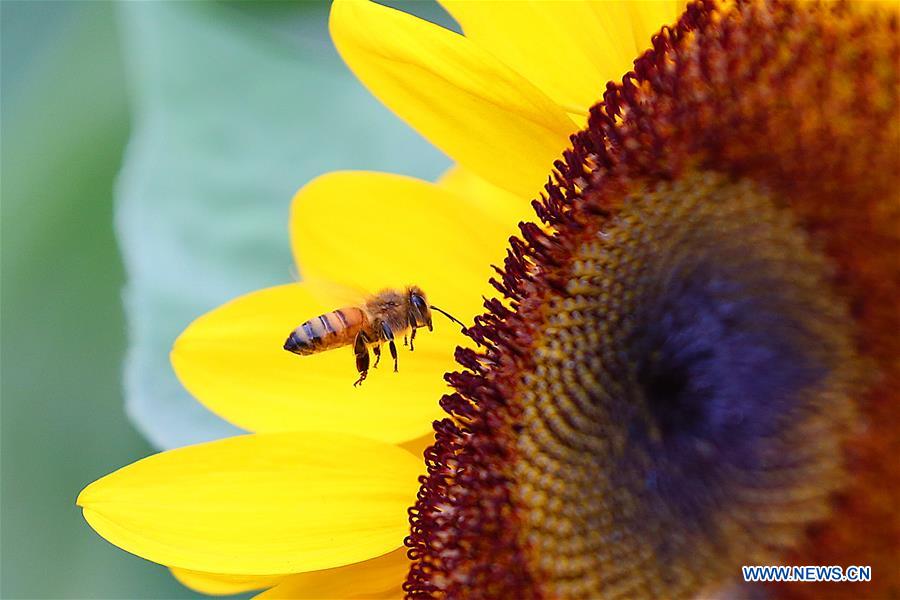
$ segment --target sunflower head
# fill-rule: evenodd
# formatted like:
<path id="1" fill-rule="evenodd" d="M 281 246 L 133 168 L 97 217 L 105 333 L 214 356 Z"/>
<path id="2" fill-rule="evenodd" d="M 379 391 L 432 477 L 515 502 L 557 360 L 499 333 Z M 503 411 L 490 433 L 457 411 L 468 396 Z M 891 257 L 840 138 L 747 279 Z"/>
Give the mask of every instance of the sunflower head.
<path id="1" fill-rule="evenodd" d="M 462 596 L 472 588 L 496 597 L 689 596 L 738 575 L 740 566 L 800 557 L 807 563 L 885 565 L 881 586 L 892 587 L 890 543 L 853 538 L 852 529 L 880 519 L 880 541 L 899 533 L 882 495 L 896 492 L 900 476 L 874 458 L 896 443 L 897 420 L 888 409 L 900 385 L 900 317 L 895 308 L 900 291 L 900 78 L 897 16 L 846 4 L 700 2 L 689 6 L 676 27 L 663 29 L 620 84 L 609 83 L 585 130 L 575 136 L 536 210 L 544 225 L 522 224 L 495 285 L 507 300 L 490 300 L 472 333 L 486 351 L 458 350 L 462 371 L 447 376 L 457 392 L 441 400 L 450 417 L 436 424 L 437 443 L 425 453 L 429 471 L 411 514 L 410 556 L 414 562 L 405 589 L 412 595 Z"/>

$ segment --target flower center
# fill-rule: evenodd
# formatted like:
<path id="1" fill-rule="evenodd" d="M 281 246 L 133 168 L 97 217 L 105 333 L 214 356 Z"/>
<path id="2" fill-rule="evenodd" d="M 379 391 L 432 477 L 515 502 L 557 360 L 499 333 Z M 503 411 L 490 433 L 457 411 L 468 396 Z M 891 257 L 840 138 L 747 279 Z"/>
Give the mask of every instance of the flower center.
<path id="1" fill-rule="evenodd" d="M 738 573 L 740 565 L 771 562 L 779 548 L 794 541 L 806 524 L 827 512 L 827 498 L 841 480 L 839 442 L 853 420 L 854 364 L 846 312 L 828 288 L 826 261 L 810 249 L 806 237 L 764 194 L 746 182 L 734 184 L 717 175 L 703 173 L 628 196 L 617 218 L 578 245 L 564 290 L 545 299 L 545 322 L 534 342 L 534 367 L 522 377 L 520 424 L 512 473 L 512 501 L 522 516 L 522 542 L 549 597 L 680 596 L 698 592 L 704 578 Z"/>

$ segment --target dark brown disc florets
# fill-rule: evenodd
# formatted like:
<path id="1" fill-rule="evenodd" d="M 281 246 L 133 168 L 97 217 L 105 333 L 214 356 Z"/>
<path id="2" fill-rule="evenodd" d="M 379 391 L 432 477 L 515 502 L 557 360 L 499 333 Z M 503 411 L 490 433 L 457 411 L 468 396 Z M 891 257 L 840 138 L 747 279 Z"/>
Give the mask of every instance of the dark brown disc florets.
<path id="1" fill-rule="evenodd" d="M 900 473 L 892 457 L 900 450 L 900 427 L 896 415 L 900 369 L 900 133 L 900 39 L 896 15 L 846 4 L 740 2 L 729 8 L 710 1 L 690 4 L 676 27 L 663 29 L 621 84 L 609 83 L 585 130 L 575 136 L 536 210 L 544 225 L 523 224 L 495 284 L 506 300 L 490 300 L 471 333 L 487 350 L 457 350 L 463 371 L 447 375 L 456 392 L 440 402 L 451 417 L 435 424 L 436 442 L 425 454 L 428 470 L 411 516 L 410 555 L 414 562 L 405 588 L 412 597 L 587 597 L 690 596 L 740 577 L 740 565 L 779 561 L 797 564 L 871 564 L 877 579 L 865 589 L 832 583 L 832 594 L 900 594 L 896 570 L 900 524 L 893 508 L 900 494 Z M 788 595 L 816 594 L 816 589 L 781 586 Z"/>

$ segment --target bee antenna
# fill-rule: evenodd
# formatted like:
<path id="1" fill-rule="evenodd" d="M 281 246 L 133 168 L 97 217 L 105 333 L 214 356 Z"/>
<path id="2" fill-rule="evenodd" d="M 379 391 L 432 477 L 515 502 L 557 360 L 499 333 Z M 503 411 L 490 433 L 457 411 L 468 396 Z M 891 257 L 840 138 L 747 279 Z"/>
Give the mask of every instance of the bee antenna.
<path id="1" fill-rule="evenodd" d="M 467 336 L 471 337 L 469 333 L 468 329 L 463 322 L 451 315 L 445 311 L 433 305 L 430 305 L 429 308 L 438 312 L 442 314 L 450 320 L 455 323 L 461 326 L 463 334 Z M 475 339 L 476 344 L 480 347 L 482 345 Z"/>
<path id="2" fill-rule="evenodd" d="M 462 322 L 445 311 L 433 305 L 430 305 L 429 308 L 438 312 L 442 314 L 453 322 L 460 325 L 463 329 L 463 333 L 467 333 L 467 329 L 464 323 Z"/>

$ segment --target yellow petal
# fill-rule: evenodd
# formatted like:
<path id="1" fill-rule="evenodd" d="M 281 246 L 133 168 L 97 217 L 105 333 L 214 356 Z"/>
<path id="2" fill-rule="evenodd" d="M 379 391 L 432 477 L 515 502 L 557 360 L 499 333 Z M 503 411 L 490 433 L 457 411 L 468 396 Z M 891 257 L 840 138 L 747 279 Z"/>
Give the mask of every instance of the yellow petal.
<path id="1" fill-rule="evenodd" d="M 90 525 L 109 542 L 149 560 L 173 567 L 211 573 L 250 575 L 277 575 L 332 568 L 380 556 L 397 548 L 408 531 L 407 509 L 415 501 L 422 461 L 398 447 L 357 437 L 316 432 L 251 434 L 169 451 L 146 458 L 100 479 L 83 490 L 77 501 Z"/>
<path id="2" fill-rule="evenodd" d="M 431 302 L 468 323 L 473 316 L 482 312 L 482 295 L 494 293 L 487 280 L 494 274 L 490 264 L 502 264 L 509 236 L 517 231 L 514 210 L 504 210 L 496 206 L 486 211 L 481 205 L 492 202 L 493 198 L 459 196 L 437 185 L 402 176 L 365 172 L 342 172 L 329 174 L 315 180 L 299 191 L 294 200 L 291 219 L 291 234 L 295 255 L 303 276 L 360 286 L 371 291 L 414 284 L 421 286 Z M 459 329 L 439 315 L 434 315 L 435 332 Z M 526 200 L 517 204 L 520 213 L 531 212 Z M 444 346 L 447 356 L 452 354 L 454 345 Z M 423 340 L 434 334 L 419 332 Z"/>
<path id="3" fill-rule="evenodd" d="M 386 555 L 359 563 L 333 569 L 303 573 L 287 577 L 275 587 L 257 596 L 265 600 L 286 599 L 305 599 L 318 600 L 372 598 L 403 598 L 401 586 L 405 580 L 409 567 L 405 548 L 400 548 Z"/>
<path id="4" fill-rule="evenodd" d="M 674 22 L 678 8 L 676 1 L 566 2 L 551 2 L 536 0 L 512 2 L 496 0 L 440 0 L 442 4 L 462 27 L 466 37 L 492 53 L 540 88 L 547 95 L 574 114 L 586 114 L 588 108 L 600 100 L 607 81 L 620 79 L 630 69 L 639 52 L 650 47 L 650 36 L 663 25 Z"/>
<path id="5" fill-rule="evenodd" d="M 422 458 L 426 449 L 435 443 L 434 431 L 419 438 L 405 442 L 400 446 L 414 455 Z M 423 474 L 425 474 L 424 463 L 423 465 Z"/>
<path id="6" fill-rule="evenodd" d="M 286 576 L 282 575 L 272 576 L 232 575 L 209 573 L 177 568 L 171 568 L 172 575 L 181 583 L 192 590 L 209 595 L 231 595 L 244 592 L 271 588 L 283 580 Z"/>
<path id="7" fill-rule="evenodd" d="M 511 3 L 502 1 L 441 0 L 442 4 L 461 26 L 466 37 L 492 53 L 533 83 L 556 102 L 572 110 L 586 113 L 588 108 L 599 101 L 608 80 L 619 78 L 628 71 L 634 58 L 632 40 L 623 45 L 619 36 L 622 26 L 630 30 L 630 23 L 627 19 L 617 28 L 604 29 L 598 14 L 589 3 L 525 1 Z"/>
<path id="8" fill-rule="evenodd" d="M 497 222 L 506 224 L 505 233 L 509 228 L 509 224 L 516 224 L 521 221 L 526 220 L 532 221 L 537 218 L 531 206 L 530 198 L 521 197 L 491 183 L 459 165 L 455 165 L 447 170 L 436 182 L 439 187 L 459 197 L 458 202 L 470 203 L 475 205 L 487 215 Z"/>
<path id="9" fill-rule="evenodd" d="M 529 198 L 537 196 L 552 170 L 552 164 L 569 145 L 568 138 L 578 128 L 567 113 L 531 83 L 478 45 L 455 33 L 409 15 L 368 1 L 338 0 L 333 4 L 330 23 L 332 37 L 343 59 L 364 84 L 385 104 L 456 161 L 497 185 Z"/>
<path id="10" fill-rule="evenodd" d="M 628 0 L 620 1 L 628 10 L 632 24 L 631 30 L 633 31 L 635 41 L 636 55 L 642 53 L 651 47 L 651 37 L 660 30 L 663 25 L 673 25 L 677 20 L 683 10 L 686 3 L 684 0 L 644 0 L 640 2 L 635 2 Z"/>
<path id="11" fill-rule="evenodd" d="M 306 320 L 342 306 L 338 300 L 329 302 L 321 289 L 313 293 L 311 281 L 257 291 L 237 299 L 195 320 L 176 341 L 170 357 L 177 376 L 189 391 L 212 411 L 242 428 L 260 432 L 286 431 L 302 429 L 346 433 L 396 443 L 417 438 L 431 431 L 431 421 L 444 416 L 437 402 L 448 388 L 441 377 L 455 365 L 452 357 L 455 346 L 465 340 L 456 326 L 437 322 L 433 333 L 423 331 L 417 336 L 414 353 L 399 345 L 399 373 L 392 372 L 391 359 L 385 347 L 380 364 L 359 388 L 352 385 L 357 378 L 354 355 L 350 346 L 307 356 L 298 356 L 282 349 L 289 332 Z"/>

